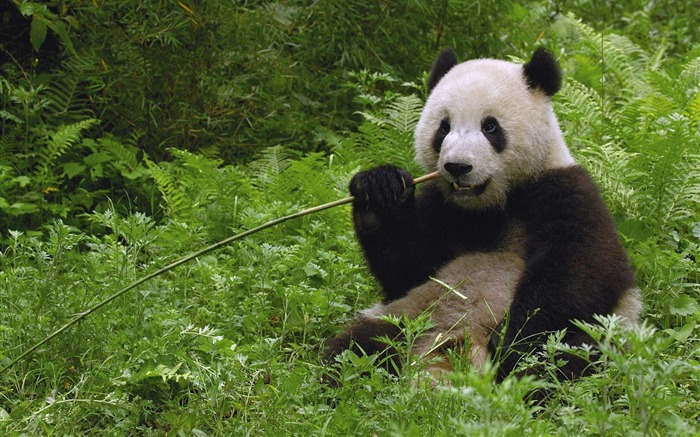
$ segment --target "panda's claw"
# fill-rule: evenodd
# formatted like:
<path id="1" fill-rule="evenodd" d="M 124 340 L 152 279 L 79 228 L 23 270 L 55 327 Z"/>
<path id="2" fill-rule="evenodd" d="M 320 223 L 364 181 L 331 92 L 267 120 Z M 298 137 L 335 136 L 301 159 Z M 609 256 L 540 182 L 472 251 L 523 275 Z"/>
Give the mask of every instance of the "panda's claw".
<path id="1" fill-rule="evenodd" d="M 391 166 L 383 166 L 358 173 L 353 177 L 350 183 L 350 191 L 353 196 L 361 202 L 366 204 L 366 209 L 378 211 L 392 211 L 399 205 L 406 201 L 413 193 L 413 180 L 410 174 L 406 171 L 397 167 Z"/>

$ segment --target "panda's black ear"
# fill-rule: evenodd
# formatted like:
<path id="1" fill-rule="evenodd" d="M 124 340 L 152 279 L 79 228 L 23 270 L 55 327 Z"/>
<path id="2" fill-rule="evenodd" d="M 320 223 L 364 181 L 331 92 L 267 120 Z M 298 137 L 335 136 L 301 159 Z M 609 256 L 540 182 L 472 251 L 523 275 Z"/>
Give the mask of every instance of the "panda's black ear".
<path id="1" fill-rule="evenodd" d="M 542 47 L 538 47 L 533 54 L 529 62 L 523 65 L 523 73 L 529 87 L 534 90 L 540 88 L 547 96 L 552 96 L 558 92 L 561 86 L 562 79 L 559 66 L 552 54 Z"/>
<path id="2" fill-rule="evenodd" d="M 457 65 L 457 60 L 455 52 L 452 48 L 447 48 L 438 56 L 433 65 L 428 82 L 428 93 L 430 93 L 444 75 L 456 65 Z"/>

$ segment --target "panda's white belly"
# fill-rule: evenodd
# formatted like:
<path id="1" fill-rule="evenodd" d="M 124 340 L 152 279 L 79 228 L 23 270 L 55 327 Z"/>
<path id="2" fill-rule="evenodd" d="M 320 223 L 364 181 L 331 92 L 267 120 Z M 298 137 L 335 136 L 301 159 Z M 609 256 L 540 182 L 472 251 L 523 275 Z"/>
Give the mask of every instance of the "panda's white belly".
<path id="1" fill-rule="evenodd" d="M 512 300 L 515 288 L 524 270 L 524 261 L 514 252 L 476 252 L 457 257 L 438 271 L 434 279 L 414 288 L 404 297 L 386 304 L 378 304 L 364 311 L 364 316 L 378 316 L 382 315 L 405 316 L 413 319 L 423 313 L 430 314 L 433 326 L 417 340 L 412 350 L 421 357 L 443 355 L 446 345 L 463 344 L 469 350 L 471 363 L 480 367 L 486 359 L 489 336 L 502 320 Z M 447 367 L 439 365 L 430 368 L 436 371 Z"/>

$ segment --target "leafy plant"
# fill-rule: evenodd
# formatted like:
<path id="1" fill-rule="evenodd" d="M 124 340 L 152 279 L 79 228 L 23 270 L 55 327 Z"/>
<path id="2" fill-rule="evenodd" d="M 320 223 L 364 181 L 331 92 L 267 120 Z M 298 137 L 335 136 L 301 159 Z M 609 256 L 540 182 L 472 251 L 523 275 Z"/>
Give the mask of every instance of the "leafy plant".
<path id="1" fill-rule="evenodd" d="M 95 135 L 99 122 L 85 106 L 76 88 L 80 82 L 67 73 L 43 85 L 16 85 L 3 77 L 0 95 L 4 108 L 0 113 L 1 130 L 3 134 L 0 140 L 0 155 L 8 165 L 3 165 L 0 171 L 0 185 L 2 193 L 0 197 L 0 220 L 4 226 L 15 229 L 33 229 L 46 220 L 60 218 L 77 224 L 80 213 L 98 206 L 104 193 L 117 193 L 107 187 L 113 184 L 136 188 L 148 178 L 148 172 L 140 161 L 139 152 L 131 139 L 120 141 L 110 135 Z M 141 205 L 148 205 L 150 194 L 147 185 L 134 192 L 142 194 Z"/>
<path id="2" fill-rule="evenodd" d="M 619 222 L 620 231 L 631 246 L 646 297 L 653 296 L 656 290 L 664 290 L 663 296 L 653 299 L 649 314 L 663 319 L 663 327 L 673 324 L 668 315 L 682 313 L 673 309 L 686 297 L 699 298 L 696 251 L 699 243 L 694 231 L 700 219 L 700 151 L 695 147 L 700 139 L 700 132 L 697 128 L 697 101 L 700 91 L 696 57 L 680 65 L 678 72 L 671 74 L 662 66 L 663 46 L 651 55 L 625 37 L 617 35 L 602 35 L 573 17 L 566 17 L 559 26 L 580 49 L 572 58 L 586 66 L 593 65 L 595 58 L 604 60 L 599 69 L 579 70 L 570 65 L 570 69 L 580 73 L 567 81 L 559 97 L 558 107 L 569 141 L 578 157 L 600 183 L 609 205 Z M 670 276 L 659 275 L 659 265 L 652 267 L 654 260 L 675 259 L 676 265 L 669 267 Z M 669 278 L 667 282 L 660 281 L 661 277 Z M 675 323 L 684 323 L 682 318 Z"/>

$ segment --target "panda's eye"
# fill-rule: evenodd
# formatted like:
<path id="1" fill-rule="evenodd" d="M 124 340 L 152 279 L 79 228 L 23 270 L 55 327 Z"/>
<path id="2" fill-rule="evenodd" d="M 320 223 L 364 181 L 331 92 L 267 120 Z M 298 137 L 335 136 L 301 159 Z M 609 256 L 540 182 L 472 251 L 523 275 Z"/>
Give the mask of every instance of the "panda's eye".
<path id="1" fill-rule="evenodd" d="M 489 116 L 484 119 L 482 123 L 482 131 L 484 134 L 491 135 L 497 134 L 501 129 L 499 124 L 497 120 L 493 117 Z"/>
<path id="2" fill-rule="evenodd" d="M 433 139 L 433 144 L 432 144 L 434 151 L 439 153 L 441 149 L 444 140 L 450 132 L 450 123 L 449 118 L 444 118 L 441 122 L 439 127 L 436 132 Z"/>
<path id="3" fill-rule="evenodd" d="M 481 123 L 481 129 L 483 134 L 493 147 L 495 151 L 499 153 L 505 150 L 508 140 L 506 133 L 494 116 L 486 116 Z"/>
<path id="4" fill-rule="evenodd" d="M 446 118 L 441 121 L 439 129 L 441 134 L 446 135 L 450 132 L 450 123 L 449 119 Z"/>

